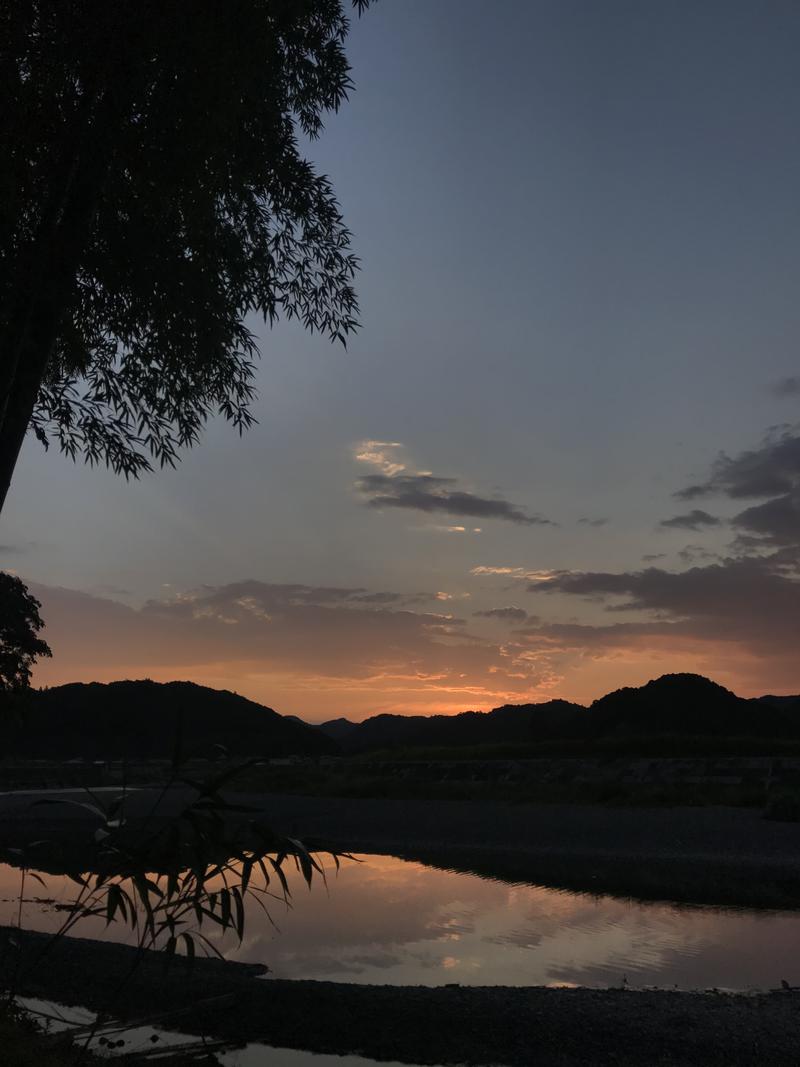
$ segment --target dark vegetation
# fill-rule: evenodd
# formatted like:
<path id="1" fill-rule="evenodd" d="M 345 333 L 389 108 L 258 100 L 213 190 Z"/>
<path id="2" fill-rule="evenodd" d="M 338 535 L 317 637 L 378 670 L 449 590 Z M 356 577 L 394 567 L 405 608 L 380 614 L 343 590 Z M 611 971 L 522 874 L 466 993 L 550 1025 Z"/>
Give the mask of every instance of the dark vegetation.
<path id="1" fill-rule="evenodd" d="M 127 1044 L 117 1016 L 128 995 L 128 985 L 139 967 L 160 955 L 162 972 L 183 956 L 191 968 L 198 955 L 216 956 L 230 974 L 234 971 L 204 931 L 232 934 L 243 943 L 247 903 L 257 903 L 267 914 L 276 901 L 288 906 L 291 893 L 284 868 L 294 864 L 310 890 L 313 880 L 325 882 L 324 868 L 298 839 L 277 837 L 256 809 L 229 802 L 219 791 L 235 777 L 235 769 L 225 768 L 200 782 L 193 782 L 185 803 L 166 816 L 159 808 L 170 787 L 181 784 L 181 768 L 175 763 L 171 778 L 144 810 L 128 817 L 130 795 L 124 792 L 110 799 L 43 798 L 34 805 L 68 809 L 80 819 L 77 837 L 84 845 L 75 849 L 53 838 L 1 849 L 2 859 L 20 868 L 19 920 L 0 949 L 0 1035 L 15 1058 L 1 1061 L 21 1067 L 40 1061 L 55 1067 L 95 1063 L 84 1054 L 92 1041 L 118 1050 Z M 72 940 L 66 935 L 90 917 L 122 926 L 134 943 L 128 950 L 125 970 L 104 986 L 104 1001 L 94 1021 L 67 1027 L 64 1033 L 40 1034 L 33 1022 L 39 1011 L 17 1011 L 15 998 L 51 964 L 53 951 Z M 26 882 L 46 886 L 45 874 L 55 863 L 76 885 L 73 898 L 57 902 L 64 919 L 55 934 L 26 935 L 21 928 Z M 197 1063 L 218 1064 L 213 1052 L 231 1047 L 231 1041 L 184 1041 L 178 1050 L 154 1048 L 152 1044 L 123 1054 L 130 1064 L 162 1063 L 174 1067 Z M 171 1021 L 169 1013 L 160 1012 L 140 1023 Z M 238 965 L 247 973 L 265 973 L 266 966 Z M 331 856 L 338 869 L 339 855 Z"/>
<path id="2" fill-rule="evenodd" d="M 180 449 L 196 443 L 208 418 L 219 413 L 241 431 L 250 425 L 256 340 L 245 319 L 256 312 L 270 323 L 284 317 L 342 342 L 356 328 L 355 257 L 330 181 L 305 158 L 302 143 L 320 134 L 326 112 L 338 109 L 352 87 L 344 44 L 350 22 L 342 0 L 274 4 L 260 0 L 228 5 L 198 0 L 188 20 L 182 6 L 144 0 L 134 5 L 92 0 L 7 0 L 0 9 L 1 141 L 4 147 L 0 199 L 0 510 L 28 428 L 44 443 L 133 477 L 155 464 L 175 464 Z"/>
<path id="3" fill-rule="evenodd" d="M 43 624 L 39 611 L 41 606 L 18 577 L 0 571 L 0 692 L 7 694 L 18 694 L 29 687 L 32 668 L 37 658 L 52 655 L 48 644 L 38 636 Z"/>
<path id="4" fill-rule="evenodd" d="M 765 817 L 783 821 L 800 821 L 800 788 L 770 790 L 762 776 L 754 781 L 722 781 L 718 780 L 661 782 L 653 777 L 637 780 L 626 778 L 624 768 L 612 767 L 606 776 L 584 779 L 579 766 L 563 765 L 557 776 L 520 778 L 482 775 L 463 760 L 430 765 L 424 775 L 404 774 L 402 765 L 343 760 L 331 766 L 305 763 L 288 766 L 256 766 L 241 775 L 241 788 L 251 792 L 359 799 L 424 799 L 435 801 L 507 802 L 514 804 L 569 804 L 617 807 L 702 807 L 722 805 L 763 809 Z"/>

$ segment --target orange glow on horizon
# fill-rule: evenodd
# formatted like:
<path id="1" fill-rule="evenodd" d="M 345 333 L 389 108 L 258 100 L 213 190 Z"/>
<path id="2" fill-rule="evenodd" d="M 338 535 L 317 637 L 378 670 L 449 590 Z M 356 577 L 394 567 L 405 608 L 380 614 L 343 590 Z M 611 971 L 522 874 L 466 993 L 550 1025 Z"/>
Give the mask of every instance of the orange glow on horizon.
<path id="1" fill-rule="evenodd" d="M 232 691 L 284 714 L 294 714 L 312 723 L 345 716 L 357 722 L 376 714 L 453 715 L 469 710 L 486 711 L 504 704 L 537 703 L 559 698 L 586 705 L 607 693 L 624 686 L 639 686 L 662 674 L 684 672 L 703 674 L 744 697 L 757 696 L 767 691 L 793 693 L 791 681 L 782 686 L 765 682 L 760 676 L 756 657 L 733 656 L 730 649 L 715 645 L 691 654 L 682 651 L 641 647 L 617 650 L 604 656 L 575 658 L 568 674 L 554 677 L 545 685 L 511 690 L 501 686 L 491 687 L 497 676 L 489 674 L 482 684 L 456 684 L 455 680 L 414 674 L 357 678 L 334 678 L 266 671 L 261 664 L 241 663 L 176 664 L 172 665 L 121 664 L 71 669 L 65 659 L 57 658 L 38 664 L 33 681 L 35 686 L 53 686 L 76 681 L 109 681 L 147 678 L 161 682 L 180 680 Z"/>

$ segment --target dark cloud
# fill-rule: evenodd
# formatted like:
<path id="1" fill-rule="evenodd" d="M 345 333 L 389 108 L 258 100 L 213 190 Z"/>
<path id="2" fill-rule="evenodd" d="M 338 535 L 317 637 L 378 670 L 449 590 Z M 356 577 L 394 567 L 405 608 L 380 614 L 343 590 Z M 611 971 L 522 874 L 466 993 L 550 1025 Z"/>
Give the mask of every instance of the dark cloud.
<path id="1" fill-rule="evenodd" d="M 666 558 L 667 553 L 650 553 L 642 556 L 642 560 L 645 562 L 653 562 L 662 559 Z"/>
<path id="2" fill-rule="evenodd" d="M 795 656 L 800 638 L 800 555 L 793 550 L 764 557 L 730 558 L 705 566 L 696 566 L 680 573 L 654 567 L 626 573 L 574 572 L 558 575 L 546 583 L 531 583 L 529 590 L 536 593 L 558 593 L 606 601 L 606 609 L 615 612 L 633 610 L 651 616 L 643 625 L 651 627 L 656 624 L 662 632 L 678 632 L 705 640 L 738 642 L 762 654 L 791 653 Z"/>
<path id="3" fill-rule="evenodd" d="M 526 610 L 513 606 L 504 607 L 473 612 L 473 616 L 491 618 L 505 621 L 520 622 L 530 620 Z"/>
<path id="4" fill-rule="evenodd" d="M 245 580 L 220 587 L 204 586 L 169 600 L 149 600 L 143 610 L 180 612 L 190 615 L 224 606 L 229 610 L 275 612 L 301 607 L 357 607 L 397 606 L 437 599 L 435 594 L 404 594 L 393 592 L 372 592 L 360 587 L 312 586 L 296 583 L 266 583 L 255 580 Z"/>
<path id="5" fill-rule="evenodd" d="M 790 396 L 800 396 L 800 376 L 789 376 L 780 380 L 773 385 L 771 390 L 775 395 L 783 397 Z"/>
<path id="6" fill-rule="evenodd" d="M 558 662 L 613 658 L 621 654 L 634 661 L 639 656 L 662 663 L 665 670 L 677 662 L 692 663 L 694 668 L 712 676 L 724 672 L 731 681 L 752 691 L 775 689 L 797 691 L 797 650 L 800 645 L 800 552 L 795 547 L 778 549 L 767 556 L 728 558 L 676 572 L 653 566 L 630 572 L 563 572 L 546 583 L 530 583 L 531 593 L 572 596 L 604 604 L 609 620 L 592 623 L 543 623 L 516 631 L 517 639 L 527 647 L 529 656 Z M 618 621 L 620 612 L 636 612 L 632 621 Z"/>
<path id="7" fill-rule="evenodd" d="M 707 482 L 685 488 L 676 495 L 684 500 L 717 492 L 731 499 L 766 498 L 765 502 L 743 509 L 730 521 L 739 534 L 732 546 L 733 550 L 745 553 L 778 547 L 800 546 L 800 435 L 797 427 L 783 426 L 770 430 L 759 448 L 745 451 L 734 457 L 722 456 L 717 460 Z M 693 515 L 706 513 L 694 511 Z"/>
<path id="8" fill-rule="evenodd" d="M 781 546 L 792 546 L 800 543 L 800 490 L 768 500 L 762 504 L 749 507 L 734 517 L 733 525 L 745 533 L 737 539 L 740 546 L 753 547 L 762 544 Z"/>
<path id="9" fill-rule="evenodd" d="M 680 514 L 668 519 L 661 521 L 660 526 L 666 528 L 670 528 L 694 531 L 698 531 L 704 528 L 720 526 L 723 522 L 718 518 L 701 509 L 694 509 L 688 513 Z"/>
<path id="10" fill-rule="evenodd" d="M 22 546 L 10 544 L 0 545 L 0 554 L 8 555 L 19 554 L 23 553 L 26 550 Z"/>
<path id="11" fill-rule="evenodd" d="M 526 525 L 553 525 L 548 519 L 528 515 L 522 508 L 500 497 L 483 497 L 458 488 L 457 479 L 418 473 L 414 474 L 399 473 L 395 474 L 374 474 L 365 476 L 357 481 L 357 488 L 366 498 L 369 506 L 377 508 L 390 507 L 484 519 L 493 518 Z"/>
<path id="12" fill-rule="evenodd" d="M 355 591 L 348 599 L 353 603 L 380 605 L 385 605 L 412 602 L 418 602 L 419 596 L 408 597 L 402 594 L 390 592 L 379 592 L 369 593 L 361 591 Z M 426 600 L 431 597 L 425 597 Z"/>
<path id="13" fill-rule="evenodd" d="M 800 488 L 800 435 L 795 427 L 779 427 L 770 431 L 759 448 L 745 451 L 732 458 L 722 454 L 713 466 L 711 475 L 706 482 L 690 486 L 676 493 L 676 498 L 688 500 L 718 492 L 732 499 L 737 499 L 778 496 Z"/>
<path id="14" fill-rule="evenodd" d="M 526 639 L 529 645 L 538 645 L 543 648 L 561 646 L 560 651 L 592 651 L 604 649 L 615 649 L 628 647 L 644 638 L 657 638 L 676 628 L 675 624 L 663 622 L 630 622 L 602 625 L 573 622 L 561 623 L 544 623 L 527 626 L 515 631 L 516 636 Z"/>
<path id="15" fill-rule="evenodd" d="M 589 648 L 622 647 L 638 641 L 655 648 L 661 640 L 690 653 L 693 641 L 711 648 L 727 647 L 736 671 L 742 661 L 757 664 L 752 671 L 774 670 L 776 679 L 790 677 L 800 641 L 800 437 L 795 426 L 769 430 L 759 447 L 732 456 L 720 455 L 706 480 L 676 493 L 684 501 L 715 493 L 733 500 L 762 497 L 764 501 L 743 509 L 730 520 L 737 534 L 729 556 L 721 557 L 696 544 L 687 544 L 677 557 L 688 568 L 678 572 L 654 565 L 626 572 L 561 572 L 545 583 L 530 583 L 531 593 L 575 596 L 603 604 L 607 613 L 637 612 L 641 619 L 629 623 L 572 628 L 540 627 L 528 640 L 569 640 Z M 696 508 L 660 523 L 665 528 L 700 530 L 721 526 L 721 519 Z M 660 557 L 654 554 L 642 557 L 649 565 Z"/>
<path id="16" fill-rule="evenodd" d="M 583 517 L 578 519 L 578 524 L 588 525 L 594 527 L 600 527 L 608 523 L 608 519 L 604 517 L 595 518 Z"/>
<path id="17" fill-rule="evenodd" d="M 642 602 L 669 600 L 678 610 L 651 609 L 646 617 L 631 621 L 585 622 L 571 621 L 528 625 L 512 633 L 517 646 L 513 653 L 518 662 L 528 658 L 542 664 L 549 662 L 554 670 L 576 672 L 584 667 L 591 672 L 591 662 L 642 664 L 643 670 L 634 684 L 668 670 L 689 669 L 723 681 L 738 691 L 754 693 L 772 691 L 797 692 L 798 601 L 796 588 L 776 582 L 780 603 L 777 615 L 771 614 L 772 589 L 756 580 L 748 583 L 749 591 L 758 593 L 749 603 L 746 594 L 736 599 L 735 591 L 704 597 L 704 586 L 736 584 L 737 576 L 733 573 L 709 579 L 708 568 L 698 568 L 697 582 L 688 581 L 682 590 L 671 589 L 669 598 L 648 588 L 649 578 L 634 584 Z"/>

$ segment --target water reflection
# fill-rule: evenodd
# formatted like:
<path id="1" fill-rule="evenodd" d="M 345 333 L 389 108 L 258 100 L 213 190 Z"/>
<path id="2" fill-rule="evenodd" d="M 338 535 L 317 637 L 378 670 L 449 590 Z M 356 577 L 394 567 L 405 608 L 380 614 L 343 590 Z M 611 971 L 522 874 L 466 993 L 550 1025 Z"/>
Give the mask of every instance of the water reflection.
<path id="1" fill-rule="evenodd" d="M 257 907 L 249 910 L 243 945 L 222 941 L 223 952 L 243 962 L 268 963 L 274 977 L 399 984 L 575 984 L 595 986 L 646 985 L 687 988 L 774 988 L 782 979 L 800 985 L 800 914 L 677 907 L 581 895 L 541 887 L 512 885 L 383 856 L 364 856 L 361 863 L 345 862 L 338 874 L 330 870 L 328 892 L 318 883 L 309 891 L 300 878 L 293 879 L 291 909 L 276 903 L 272 913 L 275 929 Z M 19 870 L 0 867 L 0 922 L 16 922 Z M 60 920 L 52 904 L 29 898 L 23 905 L 23 924 L 35 929 L 56 929 Z M 60 877 L 46 875 L 47 890 L 37 887 L 38 896 L 68 902 L 75 886 Z M 76 933 L 119 939 L 123 930 L 87 920 Z"/>
<path id="2" fill-rule="evenodd" d="M 252 1043 L 243 1048 L 214 1054 L 221 1067 L 264 1067 L 269 1064 L 278 1067 L 379 1067 L 414 1067 L 413 1064 L 375 1060 L 355 1055 L 318 1054 L 302 1050 L 279 1048 Z M 83 1008 L 63 1005 L 35 998 L 17 998 L 17 1002 L 32 1013 L 46 1029 L 53 1033 L 68 1029 L 75 1025 L 86 1025 L 94 1022 L 95 1014 Z M 137 1052 L 153 1051 L 152 1037 L 156 1034 L 160 1049 L 194 1040 L 192 1036 L 154 1026 L 140 1026 L 123 1030 L 125 1044 L 122 1056 L 135 1056 Z M 103 1056 L 104 1050 L 94 1042 L 88 1047 Z M 115 1063 L 116 1057 L 111 1057 L 110 1064 Z"/>

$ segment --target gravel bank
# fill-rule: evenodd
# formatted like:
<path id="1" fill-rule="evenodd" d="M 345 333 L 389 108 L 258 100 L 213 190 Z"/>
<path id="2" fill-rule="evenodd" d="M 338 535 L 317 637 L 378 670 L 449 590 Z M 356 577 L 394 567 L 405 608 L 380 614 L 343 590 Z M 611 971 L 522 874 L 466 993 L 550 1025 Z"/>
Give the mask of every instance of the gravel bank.
<path id="1" fill-rule="evenodd" d="M 669 1065 L 797 1065 L 800 1045 L 800 994 L 786 992 L 755 996 L 696 993 L 575 990 L 498 987 L 418 987 L 362 986 L 323 982 L 257 980 L 243 966 L 200 960 L 190 970 L 179 960 L 166 969 L 163 958 L 148 953 L 125 983 L 123 996 L 109 996 L 130 973 L 136 951 L 122 946 L 69 938 L 54 946 L 40 962 L 18 968 L 19 951 L 8 943 L 21 940 L 24 960 L 34 961 L 46 938 L 0 927 L 0 981 L 15 980 L 18 993 L 102 1010 L 108 1007 L 121 1018 L 136 1019 L 154 1012 L 180 1011 L 174 1026 L 185 1032 L 327 1053 L 356 1053 L 377 1059 L 429 1064 L 503 1065 L 507 1067 L 577 1067 L 581 1065 Z M 225 1001 L 210 1005 L 197 1002 L 228 995 Z"/>

